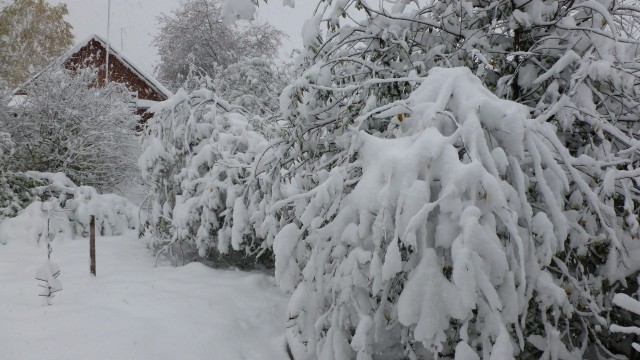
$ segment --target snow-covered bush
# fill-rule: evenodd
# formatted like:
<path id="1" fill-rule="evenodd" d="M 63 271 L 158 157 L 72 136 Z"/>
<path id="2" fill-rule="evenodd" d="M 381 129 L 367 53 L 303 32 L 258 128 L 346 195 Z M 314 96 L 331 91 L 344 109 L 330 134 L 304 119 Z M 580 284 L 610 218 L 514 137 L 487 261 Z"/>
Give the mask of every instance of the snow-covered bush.
<path id="1" fill-rule="evenodd" d="M 264 255 L 270 244 L 262 240 L 273 240 L 275 233 L 265 220 L 266 208 L 265 195 L 270 193 L 273 181 L 255 161 L 268 149 L 269 144 L 262 131 L 256 131 L 256 124 L 240 113 L 240 109 L 219 98 L 213 91 L 203 88 L 187 94 L 182 88 L 168 100 L 156 106 L 153 110 L 156 115 L 147 125 L 142 154 L 138 162 L 150 194 L 147 204 L 150 213 L 142 230 L 148 229 L 156 242 L 154 246 L 157 251 L 183 255 L 179 251 L 195 249 L 200 255 L 237 265 L 248 264 L 257 257 L 271 258 L 269 254 Z M 258 127 L 263 129 L 269 125 L 262 124 Z"/>
<path id="2" fill-rule="evenodd" d="M 8 171 L 6 168 L 10 158 L 14 154 L 15 145 L 12 140 L 10 134 L 4 132 L 0 132 L 0 219 L 17 215 L 22 209 L 36 199 L 31 189 L 44 184 L 19 172 Z M 0 108 L 0 116 L 2 116 L 2 111 Z"/>
<path id="3" fill-rule="evenodd" d="M 0 119 L 3 130 L 10 133 L 15 144 L 15 153 L 7 164 L 10 170 L 20 172 L 28 171 L 63 172 L 77 184 L 96 187 L 101 191 L 112 191 L 115 186 L 131 181 L 135 173 L 135 150 L 137 146 L 134 129 L 137 119 L 130 105 L 130 95 L 123 85 L 110 83 L 103 87 L 93 86 L 98 77 L 95 69 L 88 68 L 71 71 L 54 66 L 40 74 L 22 88 L 26 95 L 17 96 L 11 109 L 12 116 L 6 116 Z"/>
<path id="4" fill-rule="evenodd" d="M 48 242 L 72 237 L 72 227 L 67 215 L 55 200 L 46 202 L 38 201 L 34 201 L 21 210 L 19 214 L 14 217 L 3 220 L 0 224 L 0 244 L 4 244 L 17 242 L 26 243 L 36 246 L 45 246 Z"/>
<path id="5" fill-rule="evenodd" d="M 96 216 L 96 232 L 103 236 L 120 235 L 129 229 L 136 229 L 138 225 L 138 208 L 128 200 L 116 194 L 100 194 L 95 188 L 87 186 L 77 186 L 62 173 L 49 173 L 27 172 L 25 175 L 45 183 L 45 185 L 33 189 L 38 197 L 44 200 L 55 201 L 64 212 L 68 214 L 67 217 L 71 223 L 74 235 L 86 237 L 89 233 L 90 214 Z"/>
<path id="6" fill-rule="evenodd" d="M 10 182 L 10 174 L 7 173 L 6 168 L 6 164 L 8 157 L 14 152 L 14 144 L 11 140 L 10 134 L 4 132 L 0 132 L 0 218 L 15 214 L 20 208 L 20 202 Z M 2 116 L 2 110 L 0 107 L 0 116 Z"/>
<path id="7" fill-rule="evenodd" d="M 487 358 L 497 343 L 502 350 L 508 336 L 518 356 L 554 356 L 580 358 L 588 351 L 612 356 L 617 338 L 607 333 L 608 304 L 616 287 L 639 269 L 634 253 L 637 228 L 637 132 L 639 80 L 636 65 L 640 47 L 630 29 L 637 28 L 638 8 L 621 1 L 588 1 L 464 2 L 445 0 L 434 2 L 425 1 L 369 2 L 327 1 L 320 3 L 318 15 L 308 21 L 303 30 L 305 49 L 298 62 L 306 71 L 286 89 L 280 106 L 290 123 L 282 172 L 300 192 L 277 207 L 294 223 L 284 228 L 275 243 L 276 275 L 282 287 L 294 290 L 291 308 L 293 334 L 313 357 L 348 358 L 385 350 L 385 338 L 392 345 L 406 344 L 407 357 L 416 352 L 442 350 L 439 356 L 450 355 L 460 342 L 459 354 L 475 352 Z M 518 292 L 527 289 L 525 303 L 518 299 L 517 322 L 475 322 L 481 313 L 479 302 L 471 320 L 455 318 L 462 313 L 437 312 L 453 320 L 450 326 L 425 328 L 407 319 L 421 314 L 418 310 L 399 316 L 403 286 L 419 282 L 417 259 L 428 256 L 420 249 L 415 255 L 402 237 L 407 234 L 402 221 L 406 202 L 435 203 L 434 190 L 413 190 L 412 195 L 401 196 L 406 186 L 392 181 L 397 175 L 390 170 L 402 157 L 385 165 L 390 186 L 373 186 L 366 198 L 389 201 L 367 209 L 351 195 L 378 165 L 363 156 L 368 137 L 357 132 L 363 131 L 378 139 L 417 137 L 420 131 L 413 129 L 416 114 L 432 123 L 441 135 L 451 138 L 457 128 L 466 129 L 453 144 L 463 164 L 488 158 L 507 159 L 505 174 L 488 165 L 486 169 L 503 187 L 516 189 L 523 209 L 505 208 L 520 215 L 516 222 L 517 232 L 536 261 L 513 279 Z M 499 108 L 512 109 L 497 98 L 514 99 L 530 108 L 511 125 L 536 122 L 540 128 L 526 127 L 524 134 L 509 128 L 496 129 L 485 125 L 471 131 L 465 119 L 475 111 L 480 123 L 499 123 L 481 110 L 455 108 L 447 80 L 428 72 L 435 66 L 466 66 L 483 81 L 465 79 Z M 497 211 L 493 220 L 485 220 L 488 209 L 472 204 L 481 211 L 469 210 L 467 220 L 476 219 L 505 246 L 510 272 L 520 266 L 508 256 L 521 256 L 517 246 L 507 245 L 517 239 Z M 453 241 L 467 225 L 453 219 L 427 217 L 420 223 L 430 229 L 433 241 Z M 387 294 L 370 268 L 395 252 L 394 241 L 398 243 L 402 272 L 391 266 L 394 283 Z M 433 246 L 445 284 L 455 283 L 453 256 Z M 398 239 L 377 245 L 380 234 L 368 233 L 366 225 L 348 228 L 347 223 L 366 224 L 379 217 L 386 237 L 398 230 Z M 419 85 L 437 87 L 441 97 L 418 100 L 415 88 Z M 501 137 L 519 139 L 525 155 L 512 152 L 500 142 Z M 469 149 L 487 143 L 474 160 Z M 449 222 L 458 223 L 458 233 L 448 234 Z M 483 183 L 477 201 L 490 196 Z M 422 158 L 416 155 L 413 167 L 425 166 Z M 398 333 L 380 335 L 384 326 Z M 430 213 L 443 211 L 437 202 Z M 359 270 L 362 276 L 342 276 Z M 465 100 L 475 104 L 477 100 L 470 95 Z M 505 200 L 513 206 L 515 194 Z M 316 299 L 308 303 L 299 300 L 308 297 Z M 437 109 L 425 115 L 423 108 Z M 383 141 L 373 146 L 386 149 Z M 429 73 L 431 80 L 420 80 Z"/>
<path id="8" fill-rule="evenodd" d="M 46 184 L 21 172 L 15 172 L 7 171 L 0 178 L 0 186 L 3 190 L 0 194 L 0 218 L 7 218 L 16 216 L 23 209 L 37 199 L 37 192 L 33 190 Z"/>
<path id="9" fill-rule="evenodd" d="M 372 358 L 373 354 L 387 353 L 417 358 L 454 353 L 464 359 L 480 356 L 504 359 L 528 353 L 559 353 L 565 358 L 581 359 L 594 329 L 605 327 L 603 285 L 606 280 L 574 262 L 571 253 L 588 256 L 594 243 L 610 237 L 609 260 L 600 268 L 612 283 L 620 277 L 625 244 L 637 238 L 637 229 L 620 222 L 598 194 L 588 187 L 579 168 L 599 161 L 585 155 L 575 159 L 556 134 L 555 126 L 531 115 L 527 107 L 495 97 L 467 68 L 441 69 L 433 69 L 406 101 L 399 101 L 355 120 L 354 129 L 367 128 L 366 123 L 394 117 L 383 137 L 360 130 L 336 137 L 338 142 L 347 144 L 345 163 L 318 177 L 320 184 L 308 192 L 280 202 L 280 206 L 292 204 L 297 220 L 281 230 L 275 241 L 276 277 L 282 288 L 293 292 L 289 309 L 291 337 L 304 345 L 306 352 L 323 359 Z M 585 221 L 573 207 L 577 197 L 584 199 L 579 208 L 589 208 L 598 214 L 601 225 Z M 615 171 L 611 180 L 623 188 L 631 185 L 622 172 Z M 580 320 L 585 328 L 566 333 L 566 326 Z M 400 123 L 397 114 L 404 114 Z"/>
<path id="10" fill-rule="evenodd" d="M 85 237 L 89 235 L 89 227 L 90 215 L 96 215 L 96 230 L 98 234 L 106 236 L 122 234 L 126 231 L 138 228 L 138 207 L 124 198 L 114 194 L 99 194 L 95 188 L 84 186 L 78 187 L 62 173 L 49 173 L 27 172 L 20 175 L 20 185 L 29 187 L 21 188 L 25 201 L 18 202 L 17 211 L 11 214 L 6 214 L 8 218 L 0 222 L 0 244 L 16 241 L 27 242 L 37 245 L 43 243 L 42 238 L 48 236 L 49 231 L 58 239 L 70 238 L 74 236 Z"/>

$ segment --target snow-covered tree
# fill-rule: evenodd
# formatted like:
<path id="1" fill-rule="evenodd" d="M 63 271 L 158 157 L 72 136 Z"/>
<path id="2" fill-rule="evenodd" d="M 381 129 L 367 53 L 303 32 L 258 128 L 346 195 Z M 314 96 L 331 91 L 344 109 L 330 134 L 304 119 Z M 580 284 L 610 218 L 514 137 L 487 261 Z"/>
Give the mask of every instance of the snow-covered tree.
<path id="1" fill-rule="evenodd" d="M 175 89 L 180 88 L 188 76 L 190 69 L 194 66 L 205 71 L 210 77 L 217 78 L 219 72 L 245 58 L 252 57 L 274 58 L 281 43 L 283 33 L 266 23 L 246 22 L 239 24 L 231 24 L 223 18 L 223 10 L 221 0 L 189 0 L 181 3 L 179 8 L 171 14 L 165 14 L 158 18 L 159 26 L 159 31 L 154 41 L 159 50 L 160 62 L 156 70 L 158 77 Z"/>
<path id="2" fill-rule="evenodd" d="M 268 239 L 272 242 L 276 232 L 265 215 L 267 211 L 263 195 L 272 192 L 273 180 L 257 163 L 258 157 L 262 156 L 269 144 L 265 136 L 268 125 L 252 121 L 242 114 L 244 110 L 221 99 L 210 89 L 213 83 L 204 81 L 203 87 L 188 94 L 182 88 L 170 99 L 153 109 L 155 116 L 147 125 L 142 154 L 138 162 L 150 195 L 148 200 L 149 216 L 144 227 L 153 234 L 157 252 L 181 257 L 196 250 L 200 256 L 213 258 L 221 265 L 251 266 L 257 257 L 269 262 L 270 256 Z"/>
<path id="3" fill-rule="evenodd" d="M 230 65 L 225 69 L 221 71 L 214 81 L 214 86 L 221 96 L 232 104 L 241 107 L 249 117 L 255 116 L 263 118 L 270 117 L 278 113 L 279 109 L 279 95 L 291 79 L 289 67 L 281 64 L 277 65 L 274 61 L 263 58 L 242 58 L 236 63 Z"/>
<path id="4" fill-rule="evenodd" d="M 639 268 L 632 254 L 637 236 L 637 125 L 632 119 L 639 119 L 637 63 L 639 47 L 628 24 L 636 23 L 639 9 L 623 2 L 563 1 L 470 2 L 442 0 L 385 2 L 327 1 L 319 3 L 319 13 L 304 26 L 305 49 L 299 62 L 307 70 L 287 88 L 280 104 L 292 127 L 286 137 L 283 179 L 295 179 L 298 194 L 277 203 L 291 221 L 275 239 L 276 277 L 283 288 L 294 291 L 290 305 L 290 333 L 311 357 L 340 359 L 367 358 L 402 347 L 407 357 L 455 355 L 459 359 L 524 357 L 579 358 L 596 351 L 610 357 L 614 342 L 606 330 L 611 292 Z M 437 66 L 469 68 L 481 81 L 466 71 L 433 70 Z M 477 167 L 479 174 L 456 171 Z M 520 105 L 499 98 L 516 100 Z"/>
<path id="5" fill-rule="evenodd" d="M 103 87 L 93 86 L 97 73 L 90 68 L 73 71 L 52 67 L 27 84 L 21 89 L 27 94 L 18 99 L 11 109 L 13 115 L 4 118 L 2 123 L 3 129 L 11 134 L 17 149 L 9 164 L 11 170 L 20 171 L 63 172 L 77 184 L 94 186 L 100 190 L 112 190 L 115 186 L 131 180 L 135 173 L 135 150 L 137 146 L 134 129 L 137 119 L 130 104 L 130 95 L 123 85 L 110 83 Z"/>
<path id="6" fill-rule="evenodd" d="M 180 232 L 190 220 L 199 232 L 203 224 L 231 223 L 231 246 L 257 241 L 275 252 L 275 275 L 280 287 L 290 292 L 288 335 L 294 355 L 302 359 L 440 358 L 475 359 L 616 357 L 615 338 L 609 331 L 612 296 L 640 269 L 637 256 L 638 216 L 637 120 L 640 116 L 638 70 L 637 7 L 625 1 L 562 0 L 558 1 L 370 1 L 320 0 L 317 14 L 303 26 L 305 48 L 298 62 L 303 73 L 281 94 L 282 127 L 267 154 L 244 157 L 250 152 L 204 152 L 207 162 L 188 159 L 216 142 L 203 142 L 217 130 L 199 131 L 206 110 L 202 100 L 171 102 L 149 142 L 141 166 L 155 179 L 153 213 L 170 244 L 195 231 Z M 227 180 L 227 171 L 211 171 L 225 157 L 270 174 L 257 192 L 233 169 L 232 183 L 211 182 L 209 173 Z M 207 220 L 200 216 L 198 190 L 200 183 L 214 184 L 215 191 L 242 190 L 244 196 L 217 208 Z M 201 97 L 221 105 L 212 94 L 193 93 Z M 216 245 L 225 244 L 224 232 L 217 231 Z M 231 125 L 218 134 L 239 133 Z"/>
<path id="7" fill-rule="evenodd" d="M 215 78 L 211 78 L 205 70 L 192 66 L 181 88 L 188 92 L 197 90 L 204 86 L 215 90 L 217 96 L 224 99 L 248 117 L 274 120 L 279 114 L 279 95 L 292 79 L 293 68 L 291 64 L 277 64 L 273 60 L 265 58 L 244 58 L 218 72 Z"/>
<path id="8" fill-rule="evenodd" d="M 13 89 L 45 67 L 53 60 L 59 56 L 73 44 L 72 26 L 63 18 L 69 13 L 66 4 L 51 5 L 44 0 L 13 0 L 9 5 L 0 9 L 0 82 L 5 81 Z"/>

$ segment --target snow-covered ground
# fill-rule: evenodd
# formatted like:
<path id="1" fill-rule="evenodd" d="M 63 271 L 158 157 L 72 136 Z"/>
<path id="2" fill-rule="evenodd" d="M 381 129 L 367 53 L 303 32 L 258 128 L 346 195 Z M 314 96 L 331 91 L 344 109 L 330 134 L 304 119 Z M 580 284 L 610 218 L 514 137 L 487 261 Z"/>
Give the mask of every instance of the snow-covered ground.
<path id="1" fill-rule="evenodd" d="M 263 275 L 234 271 L 215 270 L 196 263 L 176 268 L 169 266 L 154 267 L 154 259 L 133 232 L 123 237 L 97 237 L 97 277 L 89 276 L 88 239 L 55 241 L 52 259 L 60 265 L 63 290 L 56 295 L 51 306 L 43 306 L 34 274 L 46 260 L 46 248 L 23 242 L 12 242 L 0 247 L 0 358 L 4 360 L 55 359 L 136 359 L 221 359 L 228 360 L 263 359 L 268 360 L 287 359 L 282 332 L 284 328 L 286 296 L 275 287 L 273 278 Z"/>

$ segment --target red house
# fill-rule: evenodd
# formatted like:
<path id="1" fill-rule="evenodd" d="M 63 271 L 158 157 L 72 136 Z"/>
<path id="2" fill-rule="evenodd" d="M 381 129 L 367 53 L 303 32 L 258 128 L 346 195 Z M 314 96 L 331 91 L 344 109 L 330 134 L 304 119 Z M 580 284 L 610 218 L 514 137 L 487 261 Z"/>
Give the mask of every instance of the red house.
<path id="1" fill-rule="evenodd" d="M 111 46 L 109 52 L 109 64 L 108 81 L 125 84 L 132 95 L 132 102 L 135 102 L 136 114 L 141 116 L 143 123 L 154 115 L 147 110 L 155 103 L 167 99 L 173 94 L 161 84 L 152 76 L 139 68 L 129 59 Z M 92 35 L 67 52 L 50 65 L 59 64 L 70 70 L 76 69 L 80 67 L 92 66 L 98 69 L 98 86 L 104 85 L 106 76 L 105 75 L 107 51 L 107 42 L 101 37 L 97 35 Z M 15 95 L 23 95 L 20 90 L 16 90 Z"/>

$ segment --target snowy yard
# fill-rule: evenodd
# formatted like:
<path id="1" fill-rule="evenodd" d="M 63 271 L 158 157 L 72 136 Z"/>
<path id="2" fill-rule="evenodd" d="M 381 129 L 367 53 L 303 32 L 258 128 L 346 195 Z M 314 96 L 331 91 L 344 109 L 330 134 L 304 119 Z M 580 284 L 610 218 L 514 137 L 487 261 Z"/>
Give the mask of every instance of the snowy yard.
<path id="1" fill-rule="evenodd" d="M 266 14 L 267 0 L 174 0 L 168 13 L 168 0 L 92 1 L 90 6 L 63 5 L 83 0 L 0 0 L 0 360 L 44 359 L 345 360 L 534 360 L 640 360 L 640 11 L 639 0 L 371 0 L 282 0 L 275 3 L 307 10 L 300 16 L 278 10 L 277 28 Z M 133 63 L 141 28 L 153 50 L 153 69 Z M 89 274 L 87 233 L 98 232 L 97 278 Z M 283 55 L 281 47 L 289 34 L 301 47 Z M 73 34 L 89 21 L 97 35 Z M 54 238 L 53 264 L 47 262 L 46 242 Z M 265 272 L 236 272 L 235 268 L 269 269 Z M 176 268 L 170 265 L 185 259 L 199 259 Z M 147 20 L 154 13 L 161 14 L 151 26 Z M 166 256 L 156 268 L 154 254 Z"/>
<path id="2" fill-rule="evenodd" d="M 226 360 L 245 359 L 286 359 L 283 336 L 286 296 L 275 287 L 273 278 L 244 272 L 215 270 L 196 263 L 176 268 L 168 266 L 154 267 L 154 258 L 148 254 L 143 241 L 138 240 L 134 232 L 120 237 L 97 237 L 97 277 L 89 276 L 88 239 L 79 239 L 54 242 L 53 260 L 60 265 L 63 291 L 57 293 L 52 306 L 43 306 L 34 274 L 46 259 L 46 248 L 24 243 L 12 242 L 0 248 L 0 357 L 4 360 L 54 359 L 222 359 Z"/>

